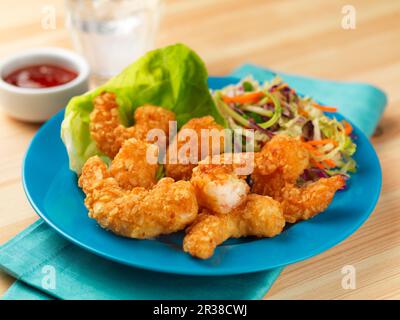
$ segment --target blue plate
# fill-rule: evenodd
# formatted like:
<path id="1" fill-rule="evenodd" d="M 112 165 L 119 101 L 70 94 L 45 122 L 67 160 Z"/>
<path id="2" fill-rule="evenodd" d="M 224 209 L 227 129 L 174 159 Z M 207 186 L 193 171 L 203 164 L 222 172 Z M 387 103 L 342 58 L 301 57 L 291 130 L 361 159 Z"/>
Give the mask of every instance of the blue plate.
<path id="1" fill-rule="evenodd" d="M 60 112 L 43 125 L 34 138 L 29 147 L 23 165 L 23 183 L 28 198 L 34 209 L 48 224 L 62 235 L 74 243 L 96 254 L 121 263 L 150 270 L 180 274 L 197 275 L 226 275 L 247 273 L 265 270 L 294 263 L 316 255 L 336 245 L 354 232 L 367 219 L 374 208 L 379 197 L 381 186 L 381 171 L 377 155 L 367 138 L 356 127 L 357 143 L 357 151 L 355 158 L 358 164 L 358 172 L 351 177 L 349 189 L 337 193 L 332 203 L 326 211 L 310 220 L 301 222 L 289 227 L 280 235 L 271 239 L 258 239 L 250 238 L 228 241 L 217 248 L 213 257 L 208 260 L 197 260 L 181 250 L 182 233 L 166 236 L 153 240 L 138 240 L 119 237 L 99 227 L 95 220 L 89 219 L 84 203 L 84 195 L 77 184 L 77 176 L 69 170 L 66 150 L 60 138 L 60 127 L 64 112 Z M 226 78 L 210 78 L 210 87 L 216 89 L 230 83 L 236 83 L 238 79 Z"/>

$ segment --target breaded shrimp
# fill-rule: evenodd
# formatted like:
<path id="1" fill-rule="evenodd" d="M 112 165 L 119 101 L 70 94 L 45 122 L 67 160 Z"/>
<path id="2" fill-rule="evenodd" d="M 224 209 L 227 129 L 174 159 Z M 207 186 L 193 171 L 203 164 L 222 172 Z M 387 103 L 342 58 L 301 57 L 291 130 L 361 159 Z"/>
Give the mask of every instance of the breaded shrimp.
<path id="1" fill-rule="evenodd" d="M 132 138 L 123 142 L 123 144 L 120 150 L 114 158 L 110 167 L 110 173 L 116 180 L 121 188 L 126 189 L 131 189 L 138 186 L 146 188 L 149 188 L 156 184 L 156 173 L 159 166 L 157 162 L 158 153 L 158 149 L 156 145 L 147 143 L 143 141 Z"/>
<path id="2" fill-rule="evenodd" d="M 211 213 L 205 209 L 198 216 L 195 222 L 187 229 L 183 244 L 184 251 L 189 253 L 193 256 L 198 258 L 205 259 L 209 258 L 213 255 L 215 248 L 229 238 L 233 237 L 236 238 L 249 236 L 264 237 L 273 237 L 281 233 L 285 225 L 285 221 L 280 204 L 276 201 L 269 197 L 253 194 L 247 196 L 246 202 L 239 207 L 235 209 L 229 214 L 225 214 Z"/>
<path id="3" fill-rule="evenodd" d="M 90 115 L 90 132 L 92 137 L 95 141 L 99 150 L 112 159 L 118 152 L 122 145 L 123 141 L 128 139 L 134 137 L 140 140 L 146 140 L 147 133 L 152 129 L 161 129 L 168 138 L 169 122 L 175 120 L 174 113 L 164 108 L 150 105 L 142 106 L 136 109 L 134 117 L 135 125 L 131 127 L 124 127 L 121 123 L 115 94 L 106 92 L 101 94 L 94 99 L 94 108 Z M 166 143 L 166 141 L 159 141 L 160 146 Z"/>
<path id="4" fill-rule="evenodd" d="M 277 135 L 269 142 L 264 146 L 260 153 L 255 155 L 255 170 L 251 177 L 253 182 L 252 191 L 258 194 L 267 195 L 282 203 L 283 212 L 287 222 L 293 223 L 299 220 L 304 220 L 310 218 L 326 209 L 332 200 L 335 192 L 343 187 L 345 183 L 343 177 L 339 176 L 321 179 L 308 185 L 301 187 L 296 187 L 295 184 L 297 179 L 300 175 L 309 165 L 309 153 L 303 146 L 301 142 L 297 139 L 282 135 Z"/>
<path id="5" fill-rule="evenodd" d="M 195 190 L 199 206 L 210 210 L 217 213 L 228 213 L 244 202 L 248 193 L 250 188 L 245 180 L 245 170 L 241 175 L 240 171 L 246 166 L 251 166 L 254 159 L 254 153 L 239 153 L 235 154 L 225 154 L 210 156 L 200 162 L 193 170 L 191 182 Z"/>
<path id="6" fill-rule="evenodd" d="M 122 236 L 142 239 L 155 237 L 159 235 L 172 233 L 183 229 L 196 219 L 198 211 L 198 207 L 193 188 L 189 182 L 183 181 L 175 182 L 170 178 L 161 179 L 151 190 L 139 187 L 128 190 L 121 188 L 115 178 L 112 177 L 105 164 L 99 157 L 95 156 L 87 160 L 83 168 L 79 183 L 86 195 L 85 204 L 89 211 L 89 216 L 97 221 L 102 227 Z"/>
<path id="7" fill-rule="evenodd" d="M 208 155 L 221 154 L 224 149 L 224 134 L 223 127 L 216 123 L 212 116 L 204 116 L 206 117 L 192 119 L 183 126 L 169 146 L 167 151 L 165 168 L 167 176 L 175 179 L 176 180 L 189 180 L 192 174 L 192 170 L 197 164 L 197 162 L 203 159 Z M 202 138 L 202 129 L 208 129 L 203 134 L 203 139 Z M 210 133 L 204 136 L 206 132 Z"/>
<path id="8" fill-rule="evenodd" d="M 309 165 L 309 152 L 302 146 L 301 140 L 284 135 L 276 135 L 268 142 L 264 146 L 260 152 L 255 155 L 255 166 L 254 171 L 251 177 L 253 183 L 252 188 L 252 192 L 263 195 L 275 197 L 279 196 L 282 188 L 288 183 L 295 183 L 298 178 L 301 174 Z"/>
<path id="9" fill-rule="evenodd" d="M 329 178 L 323 178 L 302 187 L 297 187 L 292 184 L 287 184 L 282 190 L 280 197 L 285 219 L 287 222 L 294 223 L 300 220 L 306 220 L 325 210 L 331 202 L 337 190 L 343 188 L 345 184 L 345 179 L 341 176 L 337 175 Z"/>

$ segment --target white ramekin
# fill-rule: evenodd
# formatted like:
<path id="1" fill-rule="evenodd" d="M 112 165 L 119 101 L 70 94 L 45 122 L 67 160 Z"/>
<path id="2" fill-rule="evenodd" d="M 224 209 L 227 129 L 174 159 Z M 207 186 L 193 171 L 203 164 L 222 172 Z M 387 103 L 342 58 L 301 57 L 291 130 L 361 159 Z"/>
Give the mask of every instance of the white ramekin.
<path id="1" fill-rule="evenodd" d="M 46 120 L 66 106 L 69 100 L 74 96 L 84 93 L 88 90 L 88 83 L 90 71 L 87 63 L 82 57 L 75 53 L 64 49 L 56 48 L 39 48 L 27 50 L 18 54 L 13 55 L 5 59 L 0 62 L 0 106 L 2 110 L 12 117 L 20 120 L 32 122 L 42 122 Z M 10 84 L 4 81 L 4 77 L 15 70 L 30 65 L 42 64 L 44 63 L 57 65 L 71 69 L 77 72 L 78 76 L 71 81 L 62 85 L 48 88 L 21 88 Z"/>

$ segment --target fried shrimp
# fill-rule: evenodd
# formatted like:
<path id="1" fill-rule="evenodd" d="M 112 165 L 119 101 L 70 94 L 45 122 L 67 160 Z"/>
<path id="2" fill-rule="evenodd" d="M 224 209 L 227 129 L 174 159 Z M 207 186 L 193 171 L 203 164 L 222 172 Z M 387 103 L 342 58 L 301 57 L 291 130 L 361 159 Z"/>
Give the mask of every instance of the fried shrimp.
<path id="1" fill-rule="evenodd" d="M 277 135 L 269 142 L 264 146 L 260 153 L 256 154 L 255 159 L 255 167 L 254 172 L 251 177 L 253 182 L 252 191 L 258 194 L 271 196 L 282 204 L 283 211 L 286 221 L 292 223 L 302 220 L 308 219 L 325 210 L 331 202 L 336 191 L 342 188 L 345 182 L 342 176 L 336 176 L 328 178 L 323 178 L 317 181 L 301 187 L 295 185 L 296 181 L 301 174 L 309 165 L 309 154 L 300 141 L 297 139 L 282 135 Z"/>
<path id="2" fill-rule="evenodd" d="M 245 180 L 245 169 L 251 166 L 254 157 L 254 153 L 239 153 L 235 154 L 225 154 L 210 156 L 200 162 L 193 170 L 191 182 L 195 190 L 199 205 L 212 211 L 218 213 L 228 213 L 235 208 L 244 202 L 248 193 L 250 188 Z"/>
<path id="3" fill-rule="evenodd" d="M 134 187 L 139 187 L 149 188 L 156 184 L 156 173 L 159 166 L 157 162 L 158 153 L 158 149 L 156 145 L 147 143 L 143 141 L 132 138 L 123 142 L 123 144 L 120 150 L 114 158 L 110 167 L 110 173 L 118 183 L 121 188 L 126 189 L 131 189 Z"/>
<path id="4" fill-rule="evenodd" d="M 90 115 L 90 130 L 91 136 L 96 142 L 97 146 L 101 152 L 112 158 L 117 154 L 122 145 L 123 141 L 128 139 L 134 137 L 140 140 L 146 140 L 147 133 L 152 129 L 159 129 L 163 131 L 168 138 L 169 122 L 175 120 L 174 113 L 164 108 L 150 105 L 142 106 L 136 109 L 134 117 L 135 125 L 130 127 L 124 127 L 121 123 L 115 94 L 105 92 L 98 96 L 94 100 L 94 108 Z M 165 144 L 165 141 L 159 141 L 160 145 Z"/>
<path id="5" fill-rule="evenodd" d="M 292 184 L 287 184 L 282 190 L 280 198 L 284 214 L 285 219 L 287 222 L 294 223 L 300 220 L 306 220 L 325 210 L 331 202 L 337 190 L 343 188 L 345 184 L 345 179 L 341 176 L 337 175 L 329 178 L 323 178 L 302 187 L 297 187 Z"/>
<path id="6" fill-rule="evenodd" d="M 255 155 L 255 165 L 254 172 L 251 177 L 253 183 L 252 192 L 263 195 L 271 196 L 274 198 L 279 196 L 286 183 L 295 183 L 298 178 L 301 174 L 309 165 L 309 154 L 302 144 L 300 140 L 284 135 L 276 135 L 268 142 L 264 146 L 260 152 Z"/>
<path id="7" fill-rule="evenodd" d="M 211 116 L 204 116 L 206 117 L 192 119 L 183 126 L 169 146 L 167 152 L 165 169 L 167 177 L 171 177 L 177 180 L 190 180 L 192 173 L 192 169 L 198 164 L 196 163 L 209 155 L 219 154 L 223 152 L 224 148 L 224 128 L 215 122 L 214 118 Z M 202 130 L 205 129 L 202 136 Z"/>
<path id="8" fill-rule="evenodd" d="M 197 216 L 198 208 L 196 197 L 190 182 L 184 181 L 175 182 L 170 178 L 161 179 L 150 191 L 142 187 L 138 187 L 128 190 L 122 188 L 108 170 L 104 162 L 99 157 L 95 156 L 87 160 L 83 168 L 79 183 L 86 195 L 85 204 L 89 211 L 89 216 L 97 221 L 102 227 L 122 236 L 142 239 L 155 237 L 162 234 L 168 234 L 181 230 L 194 221 Z"/>
<path id="9" fill-rule="evenodd" d="M 187 233 L 184 239 L 183 246 L 184 251 L 195 257 L 203 259 L 209 258 L 213 255 L 215 248 L 229 238 L 236 238 L 248 236 L 265 237 L 273 237 L 279 234 L 284 229 L 285 221 L 280 204 L 276 201 L 269 197 L 253 194 L 247 196 L 246 202 L 239 207 L 235 209 L 229 214 L 225 214 L 211 213 L 206 210 L 199 214 L 194 223 L 187 229 Z"/>

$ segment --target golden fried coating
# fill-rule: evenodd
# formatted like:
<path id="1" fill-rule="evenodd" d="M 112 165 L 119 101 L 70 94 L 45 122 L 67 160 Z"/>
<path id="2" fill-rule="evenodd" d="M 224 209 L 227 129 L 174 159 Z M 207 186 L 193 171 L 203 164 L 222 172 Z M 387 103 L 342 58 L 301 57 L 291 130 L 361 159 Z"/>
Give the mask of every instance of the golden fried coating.
<path id="1" fill-rule="evenodd" d="M 264 146 L 260 152 L 255 155 L 255 167 L 251 178 L 253 182 L 252 192 L 263 195 L 273 196 L 274 198 L 280 195 L 282 189 L 286 183 L 295 183 L 300 174 L 309 166 L 309 153 L 304 147 L 299 139 L 290 137 L 285 135 L 276 135 L 268 142 Z"/>
<path id="2" fill-rule="evenodd" d="M 115 178 L 121 188 L 126 189 L 131 189 L 139 186 L 147 189 L 156 184 L 156 173 L 159 166 L 157 162 L 158 153 L 158 149 L 156 145 L 146 143 L 146 142 L 132 138 L 123 142 L 122 147 L 113 160 L 110 169 L 111 176 Z"/>
<path id="3" fill-rule="evenodd" d="M 122 145 L 123 141 L 133 137 L 145 141 L 147 133 L 152 129 L 158 128 L 165 132 L 166 138 L 168 137 L 169 121 L 174 121 L 175 117 L 174 113 L 164 108 L 150 105 L 141 106 L 135 110 L 135 125 L 131 127 L 124 127 L 121 123 L 118 110 L 118 105 L 116 102 L 116 97 L 114 93 L 108 93 L 106 92 L 101 94 L 94 99 L 94 108 L 90 115 L 90 132 L 92 137 L 96 142 L 97 146 L 101 152 L 112 158 L 117 154 Z M 161 146 L 166 141 L 160 141 Z"/>
<path id="4" fill-rule="evenodd" d="M 198 166 L 193 169 L 191 182 L 195 190 L 198 202 L 201 207 L 205 208 L 217 213 L 228 213 L 244 202 L 248 193 L 250 188 L 245 180 L 245 172 L 244 167 L 249 166 L 253 166 L 254 157 L 254 153 L 238 153 L 236 154 L 225 154 L 210 156 L 199 162 Z M 240 176 L 240 171 L 244 172 Z"/>
<path id="5" fill-rule="evenodd" d="M 255 157 L 255 168 L 251 177 L 253 181 L 252 192 L 259 194 L 271 196 L 282 204 L 283 211 L 286 221 L 292 223 L 302 220 L 308 219 L 325 210 L 331 202 L 336 191 L 342 188 L 345 182 L 342 176 L 335 176 L 328 179 L 324 178 L 317 181 L 301 187 L 295 185 L 297 179 L 300 175 L 309 165 L 309 154 L 306 148 L 305 149 L 300 140 L 283 135 L 278 135 L 271 139 Z"/>
<path id="6" fill-rule="evenodd" d="M 166 163 L 165 167 L 167 176 L 175 179 L 176 180 L 190 180 L 192 173 L 192 169 L 198 164 L 196 163 L 209 155 L 219 154 L 223 152 L 224 148 L 224 128 L 215 122 L 212 116 L 204 116 L 206 117 L 192 119 L 183 126 L 169 146 L 167 152 Z M 215 137 L 212 133 L 204 136 L 205 132 L 215 132 Z M 206 129 L 209 131 L 204 131 L 202 139 L 202 129 Z"/>
<path id="7" fill-rule="evenodd" d="M 121 188 L 116 180 L 111 175 L 103 161 L 99 157 L 95 156 L 87 160 L 83 168 L 79 183 L 86 195 L 85 204 L 89 211 L 89 216 L 97 221 L 102 227 L 122 236 L 142 239 L 155 237 L 159 235 L 171 233 L 181 230 L 194 221 L 197 216 L 198 210 L 197 202 L 193 188 L 189 182 L 183 181 L 175 182 L 170 178 L 161 179 L 151 190 L 139 187 L 128 190 Z"/>
<path id="8" fill-rule="evenodd" d="M 337 175 L 329 178 L 322 178 L 317 181 L 302 187 L 297 187 L 292 184 L 287 184 L 282 190 L 280 198 L 285 218 L 287 222 L 294 223 L 300 220 L 306 220 L 325 210 L 331 202 L 337 190 L 343 188 L 345 184 L 345 179 L 341 176 Z"/>
<path id="9" fill-rule="evenodd" d="M 183 246 L 184 251 L 197 258 L 206 259 L 212 256 L 216 247 L 227 239 L 232 237 L 236 238 L 249 236 L 264 237 L 273 237 L 281 233 L 285 225 L 285 220 L 282 213 L 282 208 L 278 202 L 269 197 L 253 194 L 247 196 L 246 202 L 239 207 L 235 209 L 229 214 L 221 214 L 215 213 L 213 214 L 206 210 L 199 214 L 195 222 L 187 229 L 187 233 L 184 239 Z"/>

